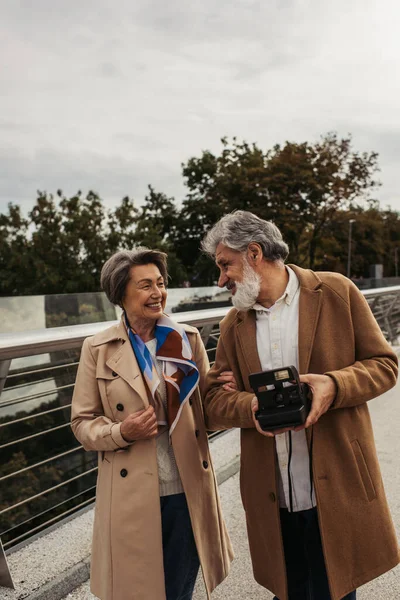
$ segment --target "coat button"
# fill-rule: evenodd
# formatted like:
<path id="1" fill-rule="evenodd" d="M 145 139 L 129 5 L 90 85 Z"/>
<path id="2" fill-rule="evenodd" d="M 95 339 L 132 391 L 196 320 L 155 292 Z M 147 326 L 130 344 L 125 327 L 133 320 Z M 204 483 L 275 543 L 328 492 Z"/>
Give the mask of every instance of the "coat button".
<path id="1" fill-rule="evenodd" d="M 198 437 L 200 432 L 198 431 L 200 430 L 196 429 L 195 432 L 196 439 Z"/>
<path id="2" fill-rule="evenodd" d="M 270 500 L 273 502 L 277 501 L 276 500 L 276 496 L 274 492 L 270 492 L 269 495 Z"/>
<path id="3" fill-rule="evenodd" d="M 119 411 L 123 411 L 124 409 L 124 408 L 123 404 L 119 403 L 116 405 L 116 409 Z"/>
<path id="4" fill-rule="evenodd" d="M 127 476 L 128 472 L 126 469 L 122 469 L 120 472 L 121 477 L 125 478 Z"/>
<path id="5" fill-rule="evenodd" d="M 112 371 L 112 376 L 115 377 L 117 376 L 117 373 L 114 371 Z"/>
<path id="6" fill-rule="evenodd" d="M 206 470 L 208 467 L 208 462 L 207 461 L 203 461 L 203 466 Z"/>

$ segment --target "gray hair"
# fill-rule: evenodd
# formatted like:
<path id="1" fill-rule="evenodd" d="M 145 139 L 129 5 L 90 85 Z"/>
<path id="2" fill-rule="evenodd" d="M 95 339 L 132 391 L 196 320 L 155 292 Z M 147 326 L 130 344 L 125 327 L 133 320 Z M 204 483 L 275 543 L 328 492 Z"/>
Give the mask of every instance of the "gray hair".
<path id="1" fill-rule="evenodd" d="M 111 303 L 122 307 L 122 303 L 125 293 L 126 287 L 130 279 L 130 271 L 132 267 L 139 265 L 155 264 L 158 267 L 166 285 L 168 280 L 167 261 L 167 255 L 163 252 L 156 250 L 152 250 L 143 246 L 139 246 L 131 250 L 120 251 L 111 256 L 102 267 L 100 282 L 102 289 Z"/>
<path id="2" fill-rule="evenodd" d="M 214 258 L 218 244 L 222 243 L 230 249 L 245 253 L 250 243 L 254 242 L 259 244 L 262 250 L 264 258 L 272 261 L 285 260 L 289 253 L 288 245 L 284 242 L 280 230 L 270 221 L 263 220 L 249 211 L 237 210 L 223 217 L 211 228 L 202 242 L 201 247 L 205 253 Z"/>

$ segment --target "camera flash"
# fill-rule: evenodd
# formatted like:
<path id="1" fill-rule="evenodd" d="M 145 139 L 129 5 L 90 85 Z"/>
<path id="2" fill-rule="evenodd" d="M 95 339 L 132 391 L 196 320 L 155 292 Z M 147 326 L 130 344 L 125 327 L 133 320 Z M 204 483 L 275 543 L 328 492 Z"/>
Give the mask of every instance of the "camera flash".
<path id="1" fill-rule="evenodd" d="M 274 375 L 276 380 L 282 380 L 287 379 L 289 378 L 289 374 L 288 370 L 279 370 L 281 371 L 276 371 Z"/>

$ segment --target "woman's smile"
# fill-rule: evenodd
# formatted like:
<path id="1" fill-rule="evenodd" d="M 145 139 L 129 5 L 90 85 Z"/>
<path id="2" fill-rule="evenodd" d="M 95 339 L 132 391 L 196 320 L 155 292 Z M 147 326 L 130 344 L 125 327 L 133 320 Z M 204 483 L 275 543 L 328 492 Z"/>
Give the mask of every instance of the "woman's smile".
<path id="1" fill-rule="evenodd" d="M 161 309 L 162 307 L 161 301 L 157 301 L 159 302 L 150 303 L 145 305 L 147 307 L 151 309 L 152 310 L 157 310 L 157 311 Z"/>

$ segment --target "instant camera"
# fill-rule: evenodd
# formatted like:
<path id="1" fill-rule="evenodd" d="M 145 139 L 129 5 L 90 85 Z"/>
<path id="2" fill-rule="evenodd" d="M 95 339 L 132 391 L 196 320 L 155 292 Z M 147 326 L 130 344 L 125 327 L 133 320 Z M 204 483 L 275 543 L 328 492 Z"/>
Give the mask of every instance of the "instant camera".
<path id="1" fill-rule="evenodd" d="M 259 409 L 255 414 L 262 430 L 267 431 L 289 427 L 295 427 L 304 424 L 311 407 L 310 393 L 308 384 L 299 382 L 299 374 L 294 365 L 273 370 L 249 374 L 249 383 L 258 399 Z"/>

